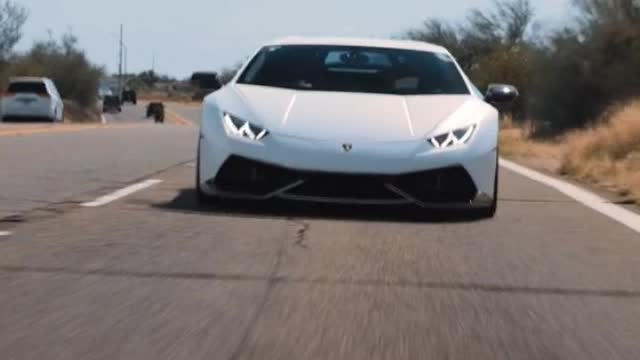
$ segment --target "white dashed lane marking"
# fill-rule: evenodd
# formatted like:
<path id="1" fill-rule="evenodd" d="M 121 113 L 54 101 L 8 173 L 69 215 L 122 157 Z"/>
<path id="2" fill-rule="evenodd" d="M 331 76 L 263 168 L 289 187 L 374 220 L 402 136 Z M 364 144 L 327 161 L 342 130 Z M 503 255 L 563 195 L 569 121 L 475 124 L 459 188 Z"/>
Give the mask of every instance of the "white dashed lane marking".
<path id="1" fill-rule="evenodd" d="M 162 182 L 162 180 L 150 179 L 126 187 L 116 191 L 110 194 L 100 197 L 93 201 L 84 203 L 83 202 L 82 206 L 87 207 L 97 207 L 102 206 L 125 197 L 138 191 L 151 187 Z"/>
<path id="2" fill-rule="evenodd" d="M 8 231 L 0 231 L 0 237 L 3 237 L 10 236 L 12 233 Z"/>

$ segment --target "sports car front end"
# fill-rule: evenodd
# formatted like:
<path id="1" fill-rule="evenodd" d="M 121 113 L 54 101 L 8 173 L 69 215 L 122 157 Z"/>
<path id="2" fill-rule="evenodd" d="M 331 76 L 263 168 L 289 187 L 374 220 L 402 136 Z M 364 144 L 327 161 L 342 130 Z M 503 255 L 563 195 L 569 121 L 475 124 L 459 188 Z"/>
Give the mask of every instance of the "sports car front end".
<path id="1" fill-rule="evenodd" d="M 401 93 L 342 91 L 274 86 L 244 82 L 240 78 L 205 99 L 202 116 L 203 121 L 199 139 L 197 188 L 201 198 L 222 197 L 262 200 L 277 198 L 301 201 L 359 204 L 395 205 L 412 204 L 427 208 L 467 208 L 484 210 L 489 217 L 495 212 L 497 189 L 497 163 L 498 111 L 473 93 L 457 90 L 447 94 Z"/>

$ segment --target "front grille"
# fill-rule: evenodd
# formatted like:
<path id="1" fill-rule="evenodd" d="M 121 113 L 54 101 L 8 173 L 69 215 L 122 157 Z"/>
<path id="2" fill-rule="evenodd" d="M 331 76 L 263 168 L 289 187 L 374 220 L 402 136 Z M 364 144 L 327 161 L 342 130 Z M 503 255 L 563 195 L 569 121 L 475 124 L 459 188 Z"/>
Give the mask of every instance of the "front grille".
<path id="1" fill-rule="evenodd" d="M 213 183 L 218 190 L 225 192 L 238 193 L 259 196 L 267 195 L 294 183 L 300 179 L 299 174 L 294 171 L 279 167 L 235 156 L 231 156 L 223 165 Z"/>
<path id="2" fill-rule="evenodd" d="M 217 177 L 210 181 L 219 191 L 238 194 L 245 194 L 255 196 L 266 196 L 302 180 L 300 185 L 287 190 L 286 194 L 303 197 L 335 199 L 374 200 L 403 200 L 402 196 L 388 189 L 388 185 L 392 185 L 414 199 L 426 203 L 441 203 L 470 202 L 476 197 L 477 189 L 472 179 L 463 167 L 452 167 L 393 176 L 377 175 L 331 173 L 293 170 L 232 155 L 223 165 Z"/>
<path id="3" fill-rule="evenodd" d="M 451 167 L 414 173 L 394 177 L 391 181 L 392 184 L 416 199 L 426 203 L 440 203 L 463 202 L 469 202 L 473 200 L 477 194 L 477 188 L 467 171 L 462 166 Z"/>
<path id="4" fill-rule="evenodd" d="M 386 188 L 386 177 L 367 175 L 357 175 L 335 174 L 318 173 L 314 174 L 308 173 L 305 178 L 306 181 L 300 186 L 288 191 L 289 194 L 301 196 L 328 198 L 368 200 L 386 200 L 401 199 L 398 195 L 393 193 Z"/>

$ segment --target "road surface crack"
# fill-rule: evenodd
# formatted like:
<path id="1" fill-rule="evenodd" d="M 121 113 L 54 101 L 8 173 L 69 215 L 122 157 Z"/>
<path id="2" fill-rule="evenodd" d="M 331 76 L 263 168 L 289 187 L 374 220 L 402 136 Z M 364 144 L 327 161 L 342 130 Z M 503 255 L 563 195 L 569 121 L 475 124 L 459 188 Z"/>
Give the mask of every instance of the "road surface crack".
<path id="1" fill-rule="evenodd" d="M 78 208 L 84 201 L 74 200 L 70 199 L 75 199 L 92 198 L 94 195 L 108 192 L 117 189 L 123 185 L 134 184 L 162 174 L 173 169 L 194 161 L 192 158 L 191 160 L 181 161 L 133 180 L 134 181 L 120 181 L 100 180 L 103 185 L 98 188 L 75 194 L 68 198 L 60 201 L 26 200 L 40 204 L 40 206 L 21 211 L 16 211 L 12 214 L 0 218 L 0 223 L 20 223 L 46 219 L 59 216 Z"/>
<path id="2" fill-rule="evenodd" d="M 310 224 L 309 224 L 305 222 L 301 222 L 300 227 L 297 232 L 297 239 L 294 244 L 296 246 L 301 247 L 305 249 L 308 249 L 308 245 L 304 242 L 307 240 L 307 234 L 310 229 Z"/>
<path id="3" fill-rule="evenodd" d="M 43 206 L 38 207 L 22 212 L 10 215 L 0 218 L 0 223 L 20 223 L 62 215 L 71 209 L 79 205 L 82 202 L 67 200 L 69 201 L 51 202 L 42 202 Z"/>
<path id="4" fill-rule="evenodd" d="M 316 277 L 304 277 L 249 275 L 245 274 L 193 273 L 141 272 L 127 270 L 107 269 L 80 269 L 60 267 L 37 267 L 17 265 L 0 265 L 0 273 L 37 274 L 49 274 L 79 276 L 94 276 L 151 279 L 176 279 L 181 280 L 267 282 L 267 289 L 250 324 L 254 326 L 263 311 L 276 284 L 309 284 L 327 286 L 351 286 L 424 289 L 451 291 L 464 291 L 506 294 L 526 294 L 556 296 L 572 296 L 598 298 L 627 298 L 640 299 L 640 290 L 636 289 L 548 287 L 538 287 L 525 285 L 509 284 L 461 282 L 416 281 L 399 279 L 395 280 L 367 279 L 351 279 Z M 253 326 L 248 326 L 245 338 L 250 332 Z M 247 338 L 241 344 L 246 344 Z"/>

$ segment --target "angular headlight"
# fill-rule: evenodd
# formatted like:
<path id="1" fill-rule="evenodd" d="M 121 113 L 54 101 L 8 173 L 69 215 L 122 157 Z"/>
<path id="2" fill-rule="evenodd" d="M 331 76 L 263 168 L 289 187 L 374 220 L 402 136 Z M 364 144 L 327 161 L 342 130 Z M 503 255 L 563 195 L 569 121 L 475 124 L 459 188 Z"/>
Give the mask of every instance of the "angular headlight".
<path id="1" fill-rule="evenodd" d="M 473 136 L 478 126 L 474 124 L 463 128 L 456 129 L 440 135 L 430 138 L 429 141 L 434 147 L 439 149 L 446 148 L 454 146 L 461 145 L 468 143 Z"/>
<path id="2" fill-rule="evenodd" d="M 260 127 L 247 122 L 227 113 L 225 113 L 223 117 L 223 125 L 226 132 L 228 136 L 242 138 L 254 141 L 259 141 L 268 135 L 268 131 Z"/>

